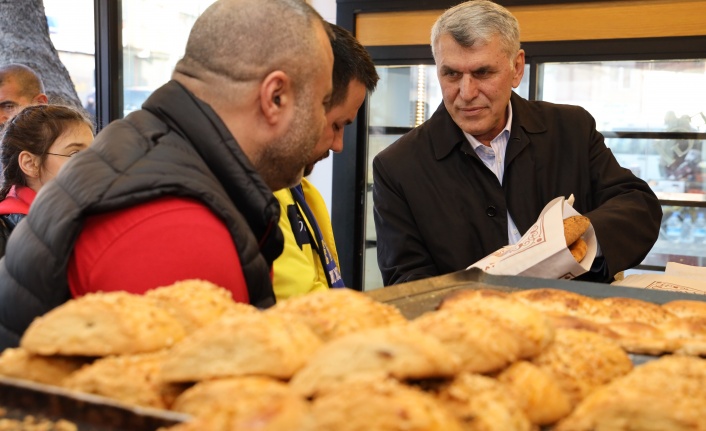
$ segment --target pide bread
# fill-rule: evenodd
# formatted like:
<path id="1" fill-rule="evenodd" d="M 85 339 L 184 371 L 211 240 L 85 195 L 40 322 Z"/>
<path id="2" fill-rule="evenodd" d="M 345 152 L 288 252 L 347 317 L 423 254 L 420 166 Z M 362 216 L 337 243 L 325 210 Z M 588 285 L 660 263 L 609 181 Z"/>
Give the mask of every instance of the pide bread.
<path id="1" fill-rule="evenodd" d="M 297 319 L 308 325 L 324 342 L 345 335 L 372 328 L 406 323 L 406 319 L 396 307 L 376 301 L 362 293 L 351 289 L 343 288 L 337 288 L 314 292 L 302 296 L 286 299 L 265 311 L 270 314 L 282 315 Z"/>
<path id="2" fill-rule="evenodd" d="M 684 300 L 676 300 L 662 304 L 662 308 L 679 317 L 701 317 L 706 318 L 706 301 Z"/>
<path id="3" fill-rule="evenodd" d="M 563 220 L 564 233 L 566 245 L 569 246 L 577 241 L 586 231 L 590 225 L 590 221 L 588 217 L 582 216 L 570 216 Z"/>
<path id="4" fill-rule="evenodd" d="M 497 375 L 497 379 L 512 389 L 518 400 L 520 406 L 532 423 L 538 425 L 547 425 L 552 424 L 566 416 L 571 412 L 572 406 L 568 395 L 559 385 L 555 378 L 535 365 L 527 361 L 517 361 Z"/>
<path id="5" fill-rule="evenodd" d="M 466 429 L 472 430 L 495 431 L 533 431 L 533 426 L 518 402 L 512 390 L 504 384 L 495 379 L 476 374 L 461 372 L 450 383 L 442 387 L 436 398 L 456 416 Z"/>
<path id="6" fill-rule="evenodd" d="M 143 296 L 130 294 L 125 292 L 112 292 L 108 293 L 93 293 L 71 300 L 35 319 L 25 332 L 21 340 L 21 347 L 34 354 L 52 355 L 101 356 L 150 352 L 171 346 L 183 338 L 185 333 L 181 324 L 166 311 L 159 307 Z"/>
<path id="7" fill-rule="evenodd" d="M 411 326 L 416 327 L 421 331 L 437 338 L 453 353 L 461 360 L 461 370 L 477 373 L 486 373 L 500 370 L 518 359 L 520 350 L 520 339 L 510 330 L 492 320 L 458 310 L 446 309 L 426 313 L 411 322 Z"/>
<path id="8" fill-rule="evenodd" d="M 577 404 L 596 388 L 607 383 L 616 378 L 626 374 L 633 368 L 632 361 L 624 350 L 615 342 L 598 334 L 586 331 L 570 329 L 557 329 L 553 342 L 537 356 L 532 359 L 532 363 L 556 379 L 559 385 L 568 396 L 573 406 Z"/>
<path id="9" fill-rule="evenodd" d="M 168 353 L 164 350 L 158 352 L 134 355 L 111 356 L 99 359 L 68 376 L 64 381 L 64 386 L 72 390 L 104 396 L 130 404 L 156 408 L 168 408 L 178 392 L 177 388 L 163 383 L 158 379 L 159 370 Z"/>
<path id="10" fill-rule="evenodd" d="M 550 288 L 537 288 L 517 291 L 512 293 L 511 297 L 545 313 L 557 315 L 568 315 L 586 319 L 596 322 L 605 322 L 610 321 L 610 308 L 599 300 L 583 295 L 565 290 Z"/>
<path id="11" fill-rule="evenodd" d="M 170 285 L 150 290 L 145 293 L 146 297 L 153 300 L 158 306 L 166 310 L 181 323 L 187 333 L 191 333 L 195 330 L 212 322 L 235 304 L 229 291 L 210 282 L 203 280 L 183 280 Z M 255 310 L 255 307 L 245 304 L 241 304 Z"/>
<path id="12" fill-rule="evenodd" d="M 303 430 L 303 426 L 309 418 L 309 403 L 303 398 L 295 394 L 286 383 L 268 377 L 238 377 L 212 380 L 200 382 L 184 391 L 174 402 L 172 409 L 207 421 L 208 425 L 204 424 L 205 429 L 215 429 L 224 431 L 257 429 L 270 431 L 281 430 Z"/>
<path id="13" fill-rule="evenodd" d="M 313 427 L 312 431 L 429 431 L 460 431 L 465 429 L 452 413 L 431 395 L 413 387 L 406 386 L 394 380 L 384 380 L 382 381 L 353 381 L 346 385 L 339 386 L 334 390 L 314 400 L 312 408 Z"/>
<path id="14" fill-rule="evenodd" d="M 515 300 L 510 296 L 495 295 L 494 293 L 484 293 L 484 290 L 476 291 L 472 289 L 467 289 L 458 291 L 442 300 L 439 306 L 439 310 L 457 310 L 463 312 L 480 315 L 486 318 L 490 319 L 507 328 L 517 335 L 520 341 L 520 358 L 530 358 L 542 351 L 553 339 L 554 329 L 545 315 L 537 310 L 519 301 Z"/>
<path id="15" fill-rule="evenodd" d="M 327 392 L 340 385 L 346 385 L 358 380 L 382 381 L 390 377 L 400 380 L 451 377 L 460 370 L 460 360 L 445 347 L 439 340 L 409 325 L 398 325 L 371 329 L 332 340 L 315 353 L 301 370 L 290 379 L 290 384 L 296 392 L 306 397 L 315 397 Z"/>
<path id="16" fill-rule="evenodd" d="M 594 391 L 566 418 L 557 424 L 554 431 L 584 431 L 605 430 L 616 431 L 653 430 L 687 431 L 706 430 L 706 416 L 703 409 L 706 404 L 706 361 L 692 357 L 666 356 L 639 366 L 631 372 Z"/>
<path id="17" fill-rule="evenodd" d="M 609 317 L 611 322 L 621 322 L 623 321 L 636 322 L 653 325 L 657 325 L 676 318 L 676 316 L 659 305 L 638 299 L 621 297 L 609 297 L 601 300 L 602 303 L 608 306 L 610 310 Z"/>
<path id="18" fill-rule="evenodd" d="M 52 356 L 45 356 L 33 354 L 21 348 L 10 348 L 3 351 L 0 357 L 0 375 L 13 378 L 29 380 L 50 385 L 61 386 L 65 378 L 88 362 L 86 358 L 76 357 Z"/>
<path id="19" fill-rule="evenodd" d="M 581 262 L 586 255 L 587 254 L 588 246 L 586 242 L 583 239 L 579 238 L 569 246 L 569 250 L 572 256 L 577 262 Z"/>
<path id="20" fill-rule="evenodd" d="M 161 378 L 169 382 L 191 382 L 214 378 L 257 375 L 288 379 L 297 371 L 322 344 L 321 340 L 304 323 L 276 315 L 259 312 L 239 314 L 228 313 L 213 323 L 195 331 L 174 347 L 161 369 Z"/>

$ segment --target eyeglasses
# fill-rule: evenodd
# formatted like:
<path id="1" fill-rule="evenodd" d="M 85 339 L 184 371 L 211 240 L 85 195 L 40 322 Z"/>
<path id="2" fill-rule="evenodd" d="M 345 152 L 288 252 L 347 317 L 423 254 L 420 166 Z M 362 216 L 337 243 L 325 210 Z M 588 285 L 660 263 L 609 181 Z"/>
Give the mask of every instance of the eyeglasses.
<path id="1" fill-rule="evenodd" d="M 68 158 L 72 157 L 77 154 L 78 154 L 78 152 L 74 152 L 70 154 L 66 155 L 67 154 L 61 154 L 48 152 L 45 154 L 49 155 L 53 155 L 62 157 L 66 157 Z"/>

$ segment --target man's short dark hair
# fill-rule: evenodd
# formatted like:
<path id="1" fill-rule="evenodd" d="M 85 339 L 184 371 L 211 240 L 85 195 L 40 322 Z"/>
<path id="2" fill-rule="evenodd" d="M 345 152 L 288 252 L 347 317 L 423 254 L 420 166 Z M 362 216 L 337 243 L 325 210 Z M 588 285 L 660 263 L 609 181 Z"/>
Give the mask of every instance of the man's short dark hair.
<path id="1" fill-rule="evenodd" d="M 366 88 L 370 92 L 374 91 L 379 78 L 375 68 L 375 64 L 367 51 L 353 35 L 347 30 L 335 24 L 329 24 L 335 37 L 331 39 L 331 43 L 334 57 L 333 74 L 333 89 L 330 106 L 335 106 L 340 104 L 346 99 L 349 83 L 354 79 L 360 81 Z"/>

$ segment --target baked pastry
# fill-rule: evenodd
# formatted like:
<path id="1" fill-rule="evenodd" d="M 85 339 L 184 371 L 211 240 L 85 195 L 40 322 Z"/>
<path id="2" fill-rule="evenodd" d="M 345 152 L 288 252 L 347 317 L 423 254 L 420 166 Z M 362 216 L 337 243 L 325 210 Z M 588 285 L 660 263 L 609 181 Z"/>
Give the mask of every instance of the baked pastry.
<path id="1" fill-rule="evenodd" d="M 560 289 L 550 288 L 537 288 L 517 291 L 512 293 L 511 297 L 547 314 L 574 316 L 596 322 L 606 322 L 610 321 L 610 310 L 607 305 L 596 299 L 576 293 Z"/>
<path id="2" fill-rule="evenodd" d="M 406 323 L 406 319 L 396 307 L 376 301 L 363 293 L 347 288 L 337 288 L 314 292 L 282 301 L 267 309 L 266 313 L 289 316 L 300 320 L 309 326 L 322 340 L 327 341 L 345 335 L 372 328 Z"/>
<path id="3" fill-rule="evenodd" d="M 617 340 L 623 349 L 629 352 L 633 353 L 653 355 L 658 355 L 667 352 L 672 352 L 678 348 L 679 344 L 677 340 L 668 338 L 663 331 L 652 325 L 636 322 L 617 322 L 603 324 L 620 337 Z"/>
<path id="4" fill-rule="evenodd" d="M 412 387 L 406 386 L 393 380 L 383 380 L 374 382 L 356 381 L 341 386 L 314 401 L 312 407 L 313 431 L 366 431 L 370 430 L 383 431 L 460 431 L 464 429 L 451 413 L 431 395 Z"/>
<path id="5" fill-rule="evenodd" d="M 329 391 L 338 386 L 361 380 L 381 381 L 391 377 L 399 380 L 449 377 L 457 373 L 460 367 L 460 360 L 454 355 L 436 338 L 408 325 L 399 325 L 380 328 L 375 328 L 338 338 L 324 345 L 289 382 L 297 393 L 307 397 L 318 396 Z"/>
<path id="6" fill-rule="evenodd" d="M 662 304 L 661 307 L 673 314 L 679 317 L 701 317 L 706 318 L 706 301 L 688 300 L 675 300 Z"/>
<path id="7" fill-rule="evenodd" d="M 452 309 L 445 309 L 426 313 L 412 321 L 411 325 L 423 332 L 437 338 L 454 354 L 461 360 L 461 370 L 476 373 L 486 373 L 500 370 L 518 359 L 520 350 L 520 340 L 512 331 L 487 318 Z"/>
<path id="8" fill-rule="evenodd" d="M 189 382 L 215 378 L 256 375 L 285 379 L 290 378 L 322 344 L 321 340 L 303 323 L 272 314 L 260 313 L 229 314 L 213 323 L 195 331 L 173 348 L 168 359 L 164 363 L 161 370 L 161 378 L 169 382 Z"/>
<path id="9" fill-rule="evenodd" d="M 285 430 L 298 430 L 308 419 L 310 406 L 307 401 L 293 392 L 286 383 L 268 377 L 236 377 L 199 382 L 182 393 L 173 404 L 172 410 L 182 412 L 208 421 L 205 429 L 222 431 L 253 429 L 266 431 Z"/>
<path id="10" fill-rule="evenodd" d="M 511 390 L 502 383 L 494 379 L 480 375 L 463 372 L 459 374 L 448 384 L 442 387 L 436 396 L 438 400 L 454 414 L 464 426 L 464 430 L 479 431 L 531 431 L 533 427 Z"/>
<path id="11" fill-rule="evenodd" d="M 676 318 L 676 316 L 659 305 L 638 299 L 621 297 L 611 297 L 600 300 L 603 304 L 607 305 L 610 310 L 609 314 L 610 322 L 618 322 L 625 321 L 636 322 L 653 325 L 657 325 Z"/>
<path id="12" fill-rule="evenodd" d="M 77 370 L 88 362 L 85 358 L 75 357 L 49 356 L 35 355 L 21 348 L 10 348 L 4 350 L 0 356 L 0 375 L 19 379 L 23 379 L 51 385 L 60 386 L 65 378 L 73 372 Z"/>
<path id="13" fill-rule="evenodd" d="M 494 291 L 486 289 L 477 290 L 466 289 L 458 291 L 442 300 L 439 306 L 439 310 L 456 310 L 479 315 L 492 320 L 504 326 L 517 335 L 520 342 L 519 358 L 530 358 L 542 351 L 553 339 L 554 329 L 545 315 L 539 311 L 519 301 L 513 299 L 512 295 L 499 295 Z"/>
<path id="14" fill-rule="evenodd" d="M 578 215 L 580 216 L 572 216 L 568 217 L 563 220 L 564 234 L 567 247 L 574 243 L 583 235 L 590 225 L 590 221 L 587 217 Z"/>
<path id="15" fill-rule="evenodd" d="M 154 351 L 171 346 L 183 338 L 185 334 L 183 327 L 175 318 L 143 296 L 122 292 L 89 294 L 65 303 L 33 321 L 24 334 L 21 340 L 21 347 L 35 354 L 50 355 L 105 356 L 109 355 L 142 353 Z"/>
<path id="16" fill-rule="evenodd" d="M 559 385 L 556 379 L 532 363 L 525 361 L 517 361 L 496 376 L 499 381 L 510 387 L 517 398 L 520 406 L 532 423 L 538 425 L 550 425 L 567 416 L 572 410 L 571 402 L 567 394 Z"/>
<path id="17" fill-rule="evenodd" d="M 581 262 L 587 253 L 588 247 L 587 243 L 581 238 L 579 238 L 571 244 L 570 244 L 568 248 L 572 256 L 577 262 Z"/>
<path id="18" fill-rule="evenodd" d="M 559 328 L 583 330 L 597 333 L 618 342 L 620 341 L 620 335 L 612 330 L 605 324 L 597 323 L 590 320 L 574 316 L 566 315 L 549 314 L 548 317 L 552 325 L 557 329 Z"/>
<path id="19" fill-rule="evenodd" d="M 235 304 L 229 291 L 208 281 L 195 279 L 180 281 L 168 286 L 161 287 L 147 291 L 144 296 L 151 299 L 160 307 L 166 310 L 181 323 L 187 334 L 215 320 L 227 310 L 231 309 Z M 247 304 L 241 304 L 245 307 L 257 311 L 254 306 Z"/>
<path id="20" fill-rule="evenodd" d="M 659 324 L 658 329 L 674 344 L 672 351 L 681 354 L 700 356 L 706 356 L 706 318 L 700 317 L 686 317 L 673 319 Z"/>
<path id="21" fill-rule="evenodd" d="M 530 361 L 557 380 L 558 384 L 568 396 L 572 406 L 576 405 L 592 391 L 618 377 L 626 374 L 633 368 L 632 362 L 625 351 L 614 341 L 593 332 L 569 329 L 557 329 L 554 340 L 550 345 L 537 356 Z"/>
<path id="22" fill-rule="evenodd" d="M 103 396 L 131 404 L 162 409 L 168 408 L 181 389 L 167 385 L 159 380 L 158 375 L 161 364 L 167 356 L 168 352 L 164 350 L 159 352 L 135 355 L 112 356 L 99 359 L 68 376 L 64 381 L 64 386 L 69 389 Z"/>
<path id="23" fill-rule="evenodd" d="M 651 361 L 637 367 L 630 373 L 593 392 L 566 418 L 557 424 L 554 431 L 608 431 L 659 430 L 682 431 L 706 430 L 706 416 L 703 409 L 706 404 L 706 361 L 693 357 L 665 356 L 659 359 Z"/>

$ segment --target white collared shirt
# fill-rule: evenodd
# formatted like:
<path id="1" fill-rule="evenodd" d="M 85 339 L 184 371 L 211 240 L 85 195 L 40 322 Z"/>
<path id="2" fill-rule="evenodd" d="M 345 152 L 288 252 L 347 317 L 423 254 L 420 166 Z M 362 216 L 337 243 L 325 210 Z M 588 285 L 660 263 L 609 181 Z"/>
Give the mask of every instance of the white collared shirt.
<path id="1" fill-rule="evenodd" d="M 508 120 L 503 130 L 490 142 L 490 146 L 484 145 L 473 136 L 465 132 L 463 132 L 476 153 L 483 162 L 496 176 L 502 186 L 504 171 L 504 162 L 506 150 L 510 135 L 510 130 L 513 116 L 511 103 L 508 103 Z M 513 245 L 521 239 L 521 235 L 510 215 L 509 211 L 507 214 L 508 222 L 508 244 Z"/>

